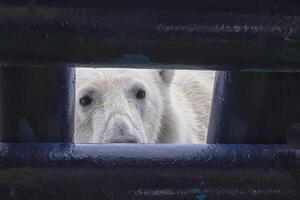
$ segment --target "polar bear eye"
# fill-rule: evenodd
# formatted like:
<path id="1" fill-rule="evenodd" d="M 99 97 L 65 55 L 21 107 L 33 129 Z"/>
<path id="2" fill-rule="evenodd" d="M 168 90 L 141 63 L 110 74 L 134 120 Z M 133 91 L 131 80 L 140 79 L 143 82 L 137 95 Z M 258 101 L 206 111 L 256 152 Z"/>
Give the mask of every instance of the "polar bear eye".
<path id="1" fill-rule="evenodd" d="M 86 106 L 90 105 L 92 101 L 92 99 L 88 96 L 82 96 L 84 97 L 80 98 L 80 102 L 79 100 L 80 105 L 85 107 Z"/>
<path id="2" fill-rule="evenodd" d="M 146 94 L 147 93 L 143 90 L 138 90 L 135 96 L 136 96 L 137 99 L 144 99 Z"/>

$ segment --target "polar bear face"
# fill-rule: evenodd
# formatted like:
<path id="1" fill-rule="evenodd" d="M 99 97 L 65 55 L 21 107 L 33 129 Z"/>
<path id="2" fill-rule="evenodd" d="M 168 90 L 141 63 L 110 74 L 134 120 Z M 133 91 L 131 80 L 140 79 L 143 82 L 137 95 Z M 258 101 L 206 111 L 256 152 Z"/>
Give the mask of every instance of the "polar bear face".
<path id="1" fill-rule="evenodd" d="M 155 143 L 158 138 L 165 105 L 168 103 L 169 93 L 169 85 L 174 74 L 173 70 L 129 69 L 76 68 L 76 84 L 75 127 L 75 143 Z"/>

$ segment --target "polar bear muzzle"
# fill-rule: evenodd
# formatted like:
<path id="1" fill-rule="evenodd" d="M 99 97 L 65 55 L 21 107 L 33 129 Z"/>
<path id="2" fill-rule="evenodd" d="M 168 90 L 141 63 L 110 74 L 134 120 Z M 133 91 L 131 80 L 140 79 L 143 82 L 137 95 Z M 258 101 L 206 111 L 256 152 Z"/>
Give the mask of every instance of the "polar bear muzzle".
<path id="1" fill-rule="evenodd" d="M 138 134 L 138 131 L 134 128 L 133 123 L 128 117 L 127 115 L 121 115 L 117 114 L 117 115 L 110 116 L 106 123 L 104 130 L 104 134 L 103 143 L 141 143 L 141 140 Z"/>

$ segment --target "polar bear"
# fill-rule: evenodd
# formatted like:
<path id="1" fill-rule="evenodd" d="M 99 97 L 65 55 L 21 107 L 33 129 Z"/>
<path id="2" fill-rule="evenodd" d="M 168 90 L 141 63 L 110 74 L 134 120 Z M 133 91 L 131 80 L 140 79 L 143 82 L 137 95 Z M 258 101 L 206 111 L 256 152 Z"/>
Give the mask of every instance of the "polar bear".
<path id="1" fill-rule="evenodd" d="M 209 115 L 213 76 L 213 72 L 207 72 L 179 70 L 142 69 L 76 68 L 76 94 L 75 117 L 75 132 L 74 137 L 75 143 L 177 143 L 181 144 L 206 143 L 206 134 Z"/>

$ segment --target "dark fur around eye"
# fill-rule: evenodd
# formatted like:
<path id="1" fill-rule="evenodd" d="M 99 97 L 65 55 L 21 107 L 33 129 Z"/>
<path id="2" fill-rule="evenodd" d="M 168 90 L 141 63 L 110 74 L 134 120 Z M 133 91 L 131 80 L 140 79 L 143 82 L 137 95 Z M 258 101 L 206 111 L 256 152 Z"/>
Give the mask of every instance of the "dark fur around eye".
<path id="1" fill-rule="evenodd" d="M 91 104 L 92 103 L 92 99 L 88 96 L 82 96 L 84 97 L 80 98 L 79 102 L 81 106 L 85 107 Z"/>
<path id="2" fill-rule="evenodd" d="M 146 95 L 146 92 L 143 90 L 141 89 L 137 91 L 135 96 L 136 96 L 137 99 L 144 99 Z"/>

